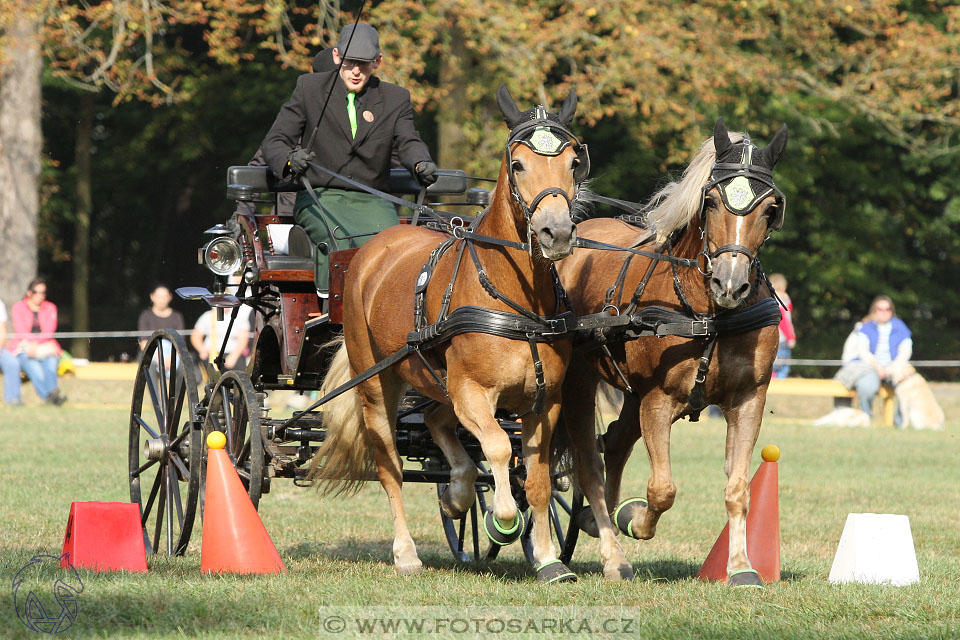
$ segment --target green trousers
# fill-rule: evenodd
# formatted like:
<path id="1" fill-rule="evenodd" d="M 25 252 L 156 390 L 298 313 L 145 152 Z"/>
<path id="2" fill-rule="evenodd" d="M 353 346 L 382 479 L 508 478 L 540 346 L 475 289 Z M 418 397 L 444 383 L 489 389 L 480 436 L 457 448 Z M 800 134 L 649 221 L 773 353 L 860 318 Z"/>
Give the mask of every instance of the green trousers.
<path id="1" fill-rule="evenodd" d="M 329 291 L 329 254 L 333 251 L 359 247 L 376 233 L 388 227 L 398 224 L 398 217 L 393 204 L 371 194 L 335 189 L 316 189 L 315 192 L 320 203 L 319 207 L 307 191 L 298 192 L 294 209 L 295 222 L 304 228 L 315 247 L 315 283 L 318 291 L 325 293 Z"/>

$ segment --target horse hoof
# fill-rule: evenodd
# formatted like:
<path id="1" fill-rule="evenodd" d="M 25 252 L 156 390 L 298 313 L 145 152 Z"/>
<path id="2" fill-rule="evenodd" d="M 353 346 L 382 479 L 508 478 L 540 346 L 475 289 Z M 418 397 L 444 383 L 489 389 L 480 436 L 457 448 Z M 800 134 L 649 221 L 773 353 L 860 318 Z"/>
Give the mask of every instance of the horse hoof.
<path id="1" fill-rule="evenodd" d="M 459 520 L 465 517 L 468 510 L 458 511 L 450 501 L 449 494 L 449 485 L 445 487 L 438 500 L 441 511 L 447 517 L 454 520 Z"/>
<path id="2" fill-rule="evenodd" d="M 593 538 L 599 538 L 599 529 L 595 518 L 592 511 L 589 507 L 584 507 L 574 514 L 574 521 L 577 527 Z"/>
<path id="3" fill-rule="evenodd" d="M 398 565 L 396 567 L 397 574 L 401 576 L 417 575 L 423 572 L 423 567 L 422 563 L 416 563 L 418 564 L 402 565 L 404 566 Z"/>
<path id="4" fill-rule="evenodd" d="M 604 571 L 605 579 L 611 581 L 630 580 L 634 580 L 634 573 L 631 565 L 627 563 L 624 563 L 613 569 Z"/>
<path id="5" fill-rule="evenodd" d="M 524 522 L 523 515 L 518 511 L 516 516 L 512 523 L 503 523 L 496 518 L 492 511 L 488 511 L 485 515 L 483 522 L 483 529 L 489 539 L 495 544 L 502 546 L 508 545 L 519 539 L 524 528 Z"/>
<path id="6" fill-rule="evenodd" d="M 577 578 L 575 574 L 559 560 L 555 559 L 541 564 L 537 571 L 537 580 L 544 583 L 551 584 L 566 582 L 576 582 Z"/>
<path id="7" fill-rule="evenodd" d="M 619 504 L 615 511 L 613 518 L 616 525 L 623 534 L 634 539 L 640 539 L 632 532 L 633 509 L 629 507 L 635 505 L 639 505 L 646 509 L 648 502 L 642 498 L 631 498 Z"/>
<path id="8" fill-rule="evenodd" d="M 751 569 L 748 569 L 735 572 L 728 577 L 727 584 L 733 587 L 743 587 L 761 589 L 763 588 L 763 582 L 756 570 Z"/>

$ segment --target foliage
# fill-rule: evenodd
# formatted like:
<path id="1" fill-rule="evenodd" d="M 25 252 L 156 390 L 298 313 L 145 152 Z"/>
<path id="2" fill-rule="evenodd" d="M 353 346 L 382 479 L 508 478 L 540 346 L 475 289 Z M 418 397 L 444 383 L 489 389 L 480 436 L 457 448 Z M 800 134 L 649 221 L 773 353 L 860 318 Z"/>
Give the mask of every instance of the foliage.
<path id="1" fill-rule="evenodd" d="M 949 322 L 960 298 L 948 285 L 959 277 L 957 232 L 960 228 L 960 7 L 946 0 L 809 0 L 801 4 L 769 0 L 708 0 L 696 3 L 640 0 L 600 3 L 591 0 L 381 0 L 361 16 L 379 28 L 385 59 L 379 75 L 411 88 L 423 137 L 442 150 L 453 144 L 455 162 L 477 176 L 495 172 L 503 139 L 493 93 L 505 81 L 521 105 L 556 105 L 573 86 L 580 96 L 579 129 L 592 150 L 594 189 L 603 194 L 639 201 L 685 164 L 719 116 L 763 142 L 785 121 L 790 127 L 790 144 L 776 175 L 789 200 L 787 225 L 763 250 L 765 270 L 786 272 L 797 307 L 798 357 L 835 357 L 849 326 L 876 293 L 889 292 L 917 336 L 918 357 L 960 355 L 960 332 Z M 133 301 L 119 311 L 110 306 L 95 326 L 130 326 L 148 279 L 195 285 L 204 274 L 192 264 L 201 231 L 228 215 L 230 208 L 220 195 L 224 167 L 247 160 L 314 51 L 330 44 L 361 3 L 326 0 L 126 0 L 74 2 L 0 0 L 0 56 L 4 24 L 22 11 L 35 11 L 44 17 L 43 43 L 49 59 L 45 115 L 47 197 L 42 226 L 46 270 L 65 276 L 72 213 L 72 86 L 110 90 L 97 97 L 93 297 Z"/>

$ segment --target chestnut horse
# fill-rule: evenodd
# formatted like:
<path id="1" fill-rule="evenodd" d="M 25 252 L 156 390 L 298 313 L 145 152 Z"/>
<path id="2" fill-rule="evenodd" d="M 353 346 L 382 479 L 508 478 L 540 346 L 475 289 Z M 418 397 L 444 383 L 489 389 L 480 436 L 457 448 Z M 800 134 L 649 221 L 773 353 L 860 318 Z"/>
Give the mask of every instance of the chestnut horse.
<path id="1" fill-rule="evenodd" d="M 730 539 L 727 573 L 729 584 L 762 584 L 747 556 L 745 522 L 749 500 L 749 465 L 760 427 L 766 394 L 777 349 L 779 313 L 755 255 L 771 230 L 780 229 L 785 201 L 773 183 L 772 170 L 787 144 L 785 125 L 765 148 L 758 148 L 743 133 L 729 133 L 720 119 L 711 138 L 705 141 L 679 182 L 671 183 L 651 199 L 643 229 L 616 219 L 591 219 L 577 226 L 582 238 L 699 261 L 697 269 L 649 257 L 608 251 L 580 250 L 557 265 L 577 315 L 607 311 L 618 314 L 651 312 L 654 305 L 673 313 L 673 327 L 649 325 L 659 338 L 609 339 L 609 355 L 595 349 L 574 356 L 563 390 L 564 419 L 581 486 L 601 477 L 604 462 L 607 474 L 604 499 L 617 524 L 625 534 L 640 539 L 653 538 L 659 516 L 673 505 L 676 489 L 671 473 L 669 451 L 671 424 L 686 414 L 695 420 L 706 403 L 720 405 L 727 423 L 725 469 L 728 479 L 724 494 L 729 523 Z M 626 392 L 621 414 L 606 431 L 603 463 L 594 441 L 594 395 L 600 379 Z M 623 468 L 641 434 L 648 453 L 651 469 L 646 499 L 625 500 L 617 511 Z M 586 531 L 596 534 L 589 512 L 577 519 Z M 695 387 L 698 371 L 705 369 L 705 381 Z M 678 324 L 676 312 L 688 317 Z"/>
<path id="2" fill-rule="evenodd" d="M 394 442 L 398 403 L 407 384 L 438 403 L 424 414 L 427 427 L 451 466 L 450 486 L 440 501 L 446 515 L 460 519 L 474 502 L 478 469 L 454 434 L 457 421 L 478 439 L 495 481 L 492 515 L 485 513 L 488 535 L 518 536 L 524 525 L 510 486 L 508 467 L 512 454 L 508 437 L 493 415 L 500 408 L 521 416 L 526 498 L 533 511 L 532 539 L 538 579 L 550 583 L 576 578 L 559 560 L 549 530 L 548 502 L 551 495 L 550 445 L 560 410 L 561 385 L 572 350 L 570 336 L 537 339 L 559 308 L 554 262 L 570 253 L 577 237 L 571 210 L 588 161 L 585 149 L 567 128 L 576 110 L 576 96 L 572 90 L 556 115 L 541 106 L 521 113 L 503 85 L 497 98 L 510 133 L 491 204 L 466 235 L 461 228 L 445 245 L 446 235 L 420 227 L 396 226 L 379 233 L 359 250 L 346 273 L 344 300 L 344 341 L 324 382 L 324 392 L 406 348 L 410 332 L 423 329 L 425 316 L 441 335 L 455 314 L 472 322 L 472 328 L 416 352 L 335 399 L 323 410 L 327 436 L 314 460 L 310 476 L 326 481 L 327 490 L 351 490 L 374 467 L 389 500 L 395 531 L 393 550 L 396 568 L 400 574 L 417 573 L 423 568 L 408 530 L 401 493 L 403 464 Z M 603 534 L 604 568 L 609 578 L 630 577 L 632 572 L 611 526 Z M 533 328 L 516 336 L 494 335 L 477 326 L 492 314 Z"/>

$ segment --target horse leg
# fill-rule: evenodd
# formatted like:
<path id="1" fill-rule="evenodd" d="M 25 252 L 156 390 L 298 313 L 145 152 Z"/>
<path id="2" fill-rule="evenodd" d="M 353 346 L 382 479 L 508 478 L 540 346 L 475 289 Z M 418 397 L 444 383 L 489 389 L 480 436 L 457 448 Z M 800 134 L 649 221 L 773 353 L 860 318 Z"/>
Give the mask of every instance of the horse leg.
<path id="1" fill-rule="evenodd" d="M 557 557 L 557 551 L 550 532 L 550 520 L 549 507 L 552 494 L 552 480 L 550 476 L 550 457 L 553 434 L 560 412 L 560 393 L 556 392 L 548 400 L 546 410 L 540 415 L 530 413 L 522 418 L 522 434 L 523 456 L 526 471 L 525 494 L 532 511 L 532 527 L 531 540 L 533 549 L 534 563 L 539 581 L 550 583 L 573 581 L 577 578 Z"/>
<path id="2" fill-rule="evenodd" d="M 493 515 L 502 524 L 514 523 L 519 516 L 517 504 L 511 493 L 509 477 L 509 464 L 512 454 L 512 448 L 508 436 L 494 417 L 496 402 L 492 396 L 493 392 L 480 386 L 466 376 L 456 375 L 450 370 L 448 391 L 453 402 L 454 410 L 461 424 L 478 439 L 494 479 Z"/>
<path id="3" fill-rule="evenodd" d="M 763 585 L 759 578 L 753 571 L 747 554 L 746 541 L 746 517 L 749 507 L 749 470 L 751 458 L 759 433 L 765 397 L 755 397 L 725 412 L 727 427 L 725 471 L 728 477 L 724 492 L 725 502 L 729 524 L 729 551 L 727 567 L 728 584 Z M 736 574 L 740 576 L 735 582 L 731 581 Z"/>
<path id="4" fill-rule="evenodd" d="M 360 386 L 364 417 L 368 437 L 374 452 L 379 480 L 389 500 L 395 532 L 393 552 L 396 569 L 400 576 L 422 572 L 422 563 L 418 557 L 415 545 L 408 528 L 402 497 L 402 460 L 396 448 L 394 427 L 402 384 L 395 374 L 384 372 Z"/>
<path id="5" fill-rule="evenodd" d="M 621 546 L 617 540 L 604 494 L 603 461 L 597 448 L 594 426 L 597 388 L 599 380 L 592 370 L 585 367 L 570 367 L 564 389 L 564 422 L 570 444 L 577 481 L 591 507 L 589 511 L 585 509 L 573 515 L 579 527 L 594 537 L 600 537 L 600 548 L 605 577 L 610 580 L 633 579 L 633 572 Z"/>
<path id="6" fill-rule="evenodd" d="M 475 499 L 475 483 L 479 470 L 456 436 L 455 430 L 457 423 L 456 415 L 450 405 L 434 404 L 424 414 L 424 420 L 434 440 L 442 451 L 451 468 L 449 484 L 439 499 L 444 514 L 453 519 L 462 518 L 472 505 Z"/>
<path id="7" fill-rule="evenodd" d="M 671 423 L 669 417 L 672 413 L 672 407 L 665 407 L 663 402 L 655 402 L 651 400 L 643 403 L 642 409 L 643 437 L 650 463 L 650 476 L 648 480 L 646 505 L 639 501 L 632 503 L 628 521 L 632 537 L 645 540 L 654 537 L 659 516 L 674 505 L 677 487 L 673 481 L 670 460 L 670 443 Z M 622 522 L 627 519 L 622 516 L 618 520 Z"/>
<path id="8" fill-rule="evenodd" d="M 623 407 L 617 420 L 611 423 L 608 427 L 604 441 L 604 464 L 606 472 L 605 491 L 605 501 L 609 510 L 614 509 L 619 503 L 623 472 L 627 461 L 632 453 L 634 445 L 641 435 L 641 427 L 639 419 L 639 405 L 637 399 L 631 394 L 625 394 Z"/>

